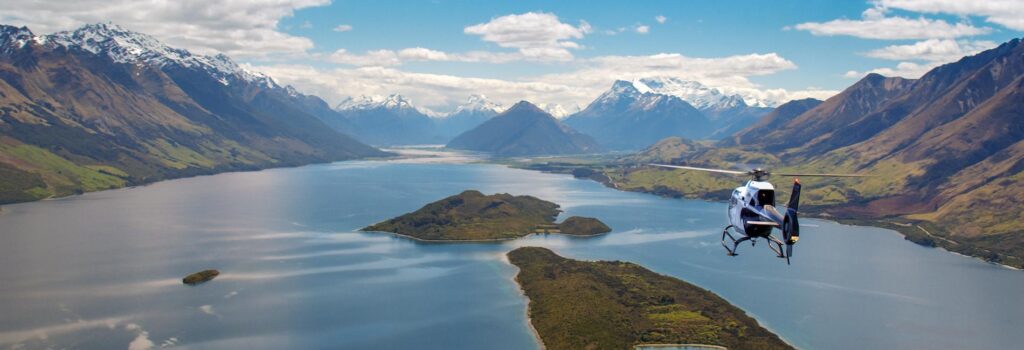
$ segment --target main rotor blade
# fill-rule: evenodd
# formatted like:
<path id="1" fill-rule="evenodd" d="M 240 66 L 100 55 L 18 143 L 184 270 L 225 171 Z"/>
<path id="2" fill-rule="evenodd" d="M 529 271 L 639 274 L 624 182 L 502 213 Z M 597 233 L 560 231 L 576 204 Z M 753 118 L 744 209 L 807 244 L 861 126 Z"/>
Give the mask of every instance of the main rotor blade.
<path id="1" fill-rule="evenodd" d="M 657 164 L 650 164 L 650 165 L 659 167 L 680 169 L 704 171 L 722 173 L 738 175 L 747 175 L 749 172 L 730 170 L 721 169 L 705 168 L 684 166 L 671 165 Z"/>
<path id="2" fill-rule="evenodd" d="M 815 177 L 872 177 L 875 175 L 853 174 L 844 174 L 822 173 L 817 174 L 813 173 L 774 173 L 771 175 L 778 176 L 792 176 Z"/>

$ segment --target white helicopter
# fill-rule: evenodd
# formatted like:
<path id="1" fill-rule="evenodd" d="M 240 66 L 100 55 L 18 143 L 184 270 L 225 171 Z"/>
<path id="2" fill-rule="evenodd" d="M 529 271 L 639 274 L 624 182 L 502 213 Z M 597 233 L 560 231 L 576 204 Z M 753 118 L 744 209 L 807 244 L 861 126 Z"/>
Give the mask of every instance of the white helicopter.
<path id="1" fill-rule="evenodd" d="M 660 164 L 649 164 L 658 167 L 703 171 L 736 175 L 747 175 L 753 177 L 744 186 L 738 187 L 731 194 L 728 210 L 729 225 L 723 230 L 721 241 L 729 256 L 735 256 L 739 243 L 750 240 L 752 247 L 758 238 L 768 239 L 768 246 L 781 258 L 785 258 L 788 265 L 793 252 L 793 247 L 799 239 L 798 207 L 801 185 L 798 177 L 867 177 L 872 175 L 846 174 L 805 174 L 787 173 L 775 175 L 794 177 L 793 190 L 788 201 L 784 215 L 776 209 L 774 186 L 766 180 L 772 173 L 760 168 L 743 171 Z M 772 235 L 772 231 L 776 228 L 782 232 L 782 241 Z M 741 235 L 738 240 L 730 233 L 730 229 Z M 726 242 L 727 237 L 731 242 L 732 248 Z"/>

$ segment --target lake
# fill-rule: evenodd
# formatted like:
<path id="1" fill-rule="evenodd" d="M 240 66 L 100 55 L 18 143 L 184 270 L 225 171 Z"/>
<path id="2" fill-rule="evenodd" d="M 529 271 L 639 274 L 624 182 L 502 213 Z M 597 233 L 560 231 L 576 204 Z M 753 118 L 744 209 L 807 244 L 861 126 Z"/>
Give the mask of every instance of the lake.
<path id="1" fill-rule="evenodd" d="M 796 347 L 811 349 L 913 348 L 974 349 L 1009 349 L 1023 345 L 1024 273 L 909 242 L 893 231 L 806 219 L 791 267 L 772 255 L 762 240 L 755 248 L 744 244 L 736 257 L 728 257 L 717 240 L 726 222 L 724 204 L 621 192 L 569 176 L 512 169 L 499 165 L 466 163 L 474 157 L 460 154 L 449 157 L 393 161 L 357 161 L 190 178 L 53 200 L 4 206 L 0 221 L 0 348 L 139 349 L 169 347 L 192 349 L 246 348 L 251 349 L 538 349 L 526 319 L 526 302 L 513 280 L 516 270 L 503 255 L 518 246 L 546 246 L 565 256 L 579 259 L 631 261 L 708 289 L 733 302 Z M 385 234 L 355 232 L 358 228 L 414 210 L 427 203 L 468 189 L 531 195 L 561 204 L 565 214 L 599 217 L 615 230 L 611 234 L 587 239 L 543 234 L 504 243 L 425 244 Z M 181 277 L 210 267 L 222 273 L 211 282 L 192 287 L 182 285 Z"/>

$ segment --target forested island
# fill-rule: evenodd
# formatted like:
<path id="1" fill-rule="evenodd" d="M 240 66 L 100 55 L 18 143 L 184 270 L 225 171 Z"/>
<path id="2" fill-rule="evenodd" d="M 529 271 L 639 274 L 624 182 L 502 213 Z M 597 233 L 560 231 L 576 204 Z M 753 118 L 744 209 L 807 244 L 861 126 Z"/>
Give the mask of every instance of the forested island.
<path id="1" fill-rule="evenodd" d="M 763 328 L 750 316 L 720 297 L 704 289 L 674 278 L 658 274 L 633 263 L 614 261 L 580 261 L 564 258 L 545 248 L 535 247 L 522 247 L 508 253 L 509 261 L 520 269 L 516 279 L 529 300 L 529 318 L 547 350 L 578 349 L 631 349 L 640 344 L 702 344 L 723 346 L 732 349 L 793 349 L 776 335 Z"/>
<path id="2" fill-rule="evenodd" d="M 530 196 L 516 196 L 504 193 L 487 195 L 475 190 L 467 190 L 457 195 L 452 196 L 428 204 L 416 211 L 363 228 L 362 231 L 388 232 L 425 241 L 476 241 L 513 239 L 536 233 L 557 233 L 581 236 L 595 235 L 610 232 L 612 229 L 596 218 L 570 216 L 562 223 L 555 222 L 560 210 L 559 205 Z"/>

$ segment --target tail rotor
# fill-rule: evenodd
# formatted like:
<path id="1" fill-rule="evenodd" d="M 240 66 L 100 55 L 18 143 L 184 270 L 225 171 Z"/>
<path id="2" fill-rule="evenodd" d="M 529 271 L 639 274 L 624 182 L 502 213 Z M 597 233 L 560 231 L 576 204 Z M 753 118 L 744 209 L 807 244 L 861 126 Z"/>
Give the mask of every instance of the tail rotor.
<path id="1" fill-rule="evenodd" d="M 786 213 L 782 228 L 784 241 L 786 245 L 786 252 L 787 264 L 789 260 L 793 253 L 793 247 L 799 239 L 799 229 L 798 214 L 799 200 L 801 185 L 798 178 L 794 180 L 793 190 L 787 205 Z"/>

